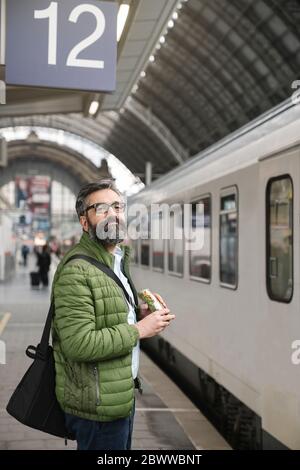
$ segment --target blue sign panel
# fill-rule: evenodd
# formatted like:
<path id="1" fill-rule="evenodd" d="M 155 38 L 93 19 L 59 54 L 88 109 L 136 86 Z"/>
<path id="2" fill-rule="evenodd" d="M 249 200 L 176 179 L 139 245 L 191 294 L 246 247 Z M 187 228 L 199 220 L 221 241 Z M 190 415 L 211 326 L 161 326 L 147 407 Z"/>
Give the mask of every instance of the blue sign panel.
<path id="1" fill-rule="evenodd" d="M 7 84 L 91 91 L 115 91 L 116 83 L 117 37 L 117 24 L 118 4 L 110 2 L 103 2 L 95 0 L 61 0 L 57 1 L 45 0 L 8 0 L 7 5 L 6 81 Z"/>

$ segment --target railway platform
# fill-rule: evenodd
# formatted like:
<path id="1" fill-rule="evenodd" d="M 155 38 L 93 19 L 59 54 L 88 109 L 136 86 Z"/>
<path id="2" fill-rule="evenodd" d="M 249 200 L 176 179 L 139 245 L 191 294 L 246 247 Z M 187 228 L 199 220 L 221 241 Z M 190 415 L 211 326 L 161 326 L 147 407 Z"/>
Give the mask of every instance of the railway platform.
<path id="1" fill-rule="evenodd" d="M 34 267 L 34 259 L 30 258 L 28 267 L 19 266 L 14 280 L 8 284 L 0 284 L 1 298 L 5 300 L 2 306 L 1 318 L 2 332 L 0 338 L 6 344 L 6 364 L 1 364 L 0 401 L 0 450 L 76 450 L 76 443 L 70 440 L 66 447 L 64 440 L 29 428 L 18 422 L 7 413 L 5 408 L 10 396 L 26 370 L 30 364 L 31 360 L 25 356 L 25 349 L 30 344 L 37 344 L 40 338 L 49 302 L 49 290 L 34 290 L 30 289 L 29 273 Z M 231 449 L 228 444 L 186 396 L 153 361 L 142 352 L 140 360 L 140 373 L 143 385 L 143 393 L 136 392 L 136 406 L 135 419 L 132 450 L 188 450 L 207 449 L 220 450 Z M 52 277 L 55 267 L 55 262 L 52 268 Z"/>

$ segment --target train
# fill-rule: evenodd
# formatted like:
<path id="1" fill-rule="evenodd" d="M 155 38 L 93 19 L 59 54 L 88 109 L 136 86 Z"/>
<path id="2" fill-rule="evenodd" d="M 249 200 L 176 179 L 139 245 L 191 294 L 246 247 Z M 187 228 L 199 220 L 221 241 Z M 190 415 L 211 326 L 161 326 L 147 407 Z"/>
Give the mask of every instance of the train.
<path id="1" fill-rule="evenodd" d="M 137 289 L 147 288 L 162 295 L 176 319 L 160 335 L 143 341 L 143 348 L 167 370 L 194 398 L 200 407 L 235 449 L 300 449 L 300 359 L 300 319 L 299 299 L 300 275 L 299 229 L 300 155 L 300 106 L 287 100 L 192 158 L 143 189 L 128 200 L 128 208 L 145 207 L 144 215 L 131 213 L 130 223 L 140 235 L 131 241 L 133 252 L 131 273 Z M 166 218 L 175 229 L 169 230 L 169 238 L 151 238 L 151 221 L 158 220 L 163 223 Z M 202 229 L 199 245 L 190 249 L 188 233 Z M 185 216 L 178 208 L 190 207 L 189 215 Z M 168 211 L 158 210 L 162 206 L 176 209 Z M 141 222 L 148 215 L 147 224 Z"/>

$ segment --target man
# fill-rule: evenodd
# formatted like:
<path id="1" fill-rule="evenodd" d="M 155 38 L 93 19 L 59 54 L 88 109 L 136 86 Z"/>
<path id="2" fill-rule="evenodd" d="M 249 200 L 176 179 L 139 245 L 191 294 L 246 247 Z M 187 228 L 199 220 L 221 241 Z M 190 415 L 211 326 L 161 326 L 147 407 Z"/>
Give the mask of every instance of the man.
<path id="1" fill-rule="evenodd" d="M 49 249 L 47 244 L 46 244 L 42 247 L 42 251 L 41 253 L 37 252 L 37 262 L 39 269 L 40 279 L 43 285 L 43 287 L 48 287 L 48 275 L 51 263 L 51 256 L 49 252 Z"/>
<path id="2" fill-rule="evenodd" d="M 88 184 L 81 189 L 77 197 L 76 208 L 83 233 L 79 243 L 67 253 L 59 265 L 53 283 L 53 290 L 55 305 L 55 315 L 53 325 L 53 343 L 56 371 L 56 396 L 65 413 L 67 429 L 75 434 L 79 450 L 130 450 L 134 413 L 134 388 L 138 371 L 139 349 L 139 340 L 159 334 L 175 316 L 166 308 L 153 313 L 146 311 L 144 306 L 140 321 L 136 322 L 136 312 L 132 304 L 137 304 L 137 296 L 129 272 L 130 248 L 118 245 L 125 239 L 125 203 L 113 180 L 100 180 L 100 182 Z M 121 288 L 108 276 L 85 260 L 72 260 L 66 264 L 67 260 L 75 254 L 88 255 L 110 267 L 120 279 L 132 301 L 128 303 Z"/>
<path id="3" fill-rule="evenodd" d="M 23 259 L 23 264 L 26 268 L 27 264 L 27 258 L 29 253 L 29 249 L 27 245 L 23 245 L 21 250 Z"/>

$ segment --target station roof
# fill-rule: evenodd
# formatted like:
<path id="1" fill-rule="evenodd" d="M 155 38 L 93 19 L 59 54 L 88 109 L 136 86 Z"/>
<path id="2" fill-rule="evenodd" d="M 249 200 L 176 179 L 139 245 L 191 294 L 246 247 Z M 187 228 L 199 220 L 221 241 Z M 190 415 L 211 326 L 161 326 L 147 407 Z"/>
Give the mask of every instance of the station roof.
<path id="1" fill-rule="evenodd" d="M 103 147 L 118 158 L 136 175 L 144 176 L 146 160 L 153 163 L 154 177 L 163 174 L 289 97 L 295 91 L 292 87 L 293 82 L 300 78 L 300 0 L 194 0 L 182 1 L 178 10 L 178 1 L 164 0 L 142 0 L 135 3 L 130 24 L 119 53 L 117 91 L 113 95 L 100 97 L 101 110 L 93 117 L 87 115 L 87 104 L 96 97 L 80 94 L 67 97 L 64 113 L 59 107 L 64 101 L 55 94 L 41 100 L 37 96 L 33 102 L 26 102 L 24 90 L 11 90 L 12 104 L 0 107 L 0 128 L 19 125 L 47 126 L 65 130 L 89 139 Z"/>

